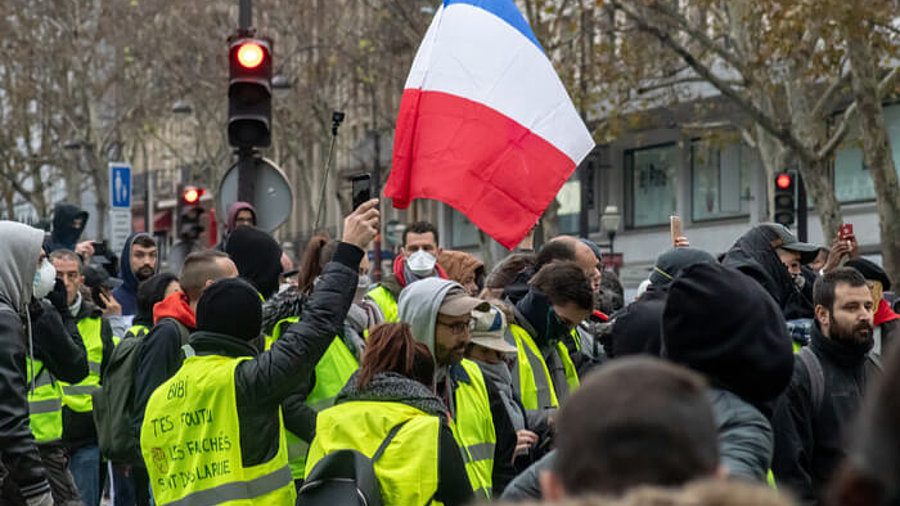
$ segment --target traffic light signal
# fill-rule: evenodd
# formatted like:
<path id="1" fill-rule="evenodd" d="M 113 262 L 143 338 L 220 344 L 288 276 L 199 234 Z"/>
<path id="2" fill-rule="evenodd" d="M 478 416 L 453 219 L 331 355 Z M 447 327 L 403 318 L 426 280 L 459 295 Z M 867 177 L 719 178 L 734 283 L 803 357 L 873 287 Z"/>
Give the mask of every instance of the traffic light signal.
<path id="1" fill-rule="evenodd" d="M 796 207 L 795 202 L 795 178 L 793 174 L 788 172 L 783 172 L 776 175 L 774 189 L 774 221 L 785 226 L 790 226 L 794 224 Z"/>
<path id="2" fill-rule="evenodd" d="M 239 148 L 268 147 L 271 142 L 270 126 L 271 122 L 271 94 L 272 65 L 271 44 L 267 40 L 249 37 L 239 37 L 231 41 L 229 55 L 230 77 L 228 93 L 229 103 L 228 136 L 230 145 Z"/>
<path id="3" fill-rule="evenodd" d="M 193 241 L 197 240 L 204 229 L 200 222 L 200 218 L 204 212 L 204 210 L 200 203 L 201 197 L 205 194 L 205 190 L 195 186 L 179 185 L 178 215 L 179 219 L 178 226 L 178 234 L 180 239 L 184 241 Z"/>

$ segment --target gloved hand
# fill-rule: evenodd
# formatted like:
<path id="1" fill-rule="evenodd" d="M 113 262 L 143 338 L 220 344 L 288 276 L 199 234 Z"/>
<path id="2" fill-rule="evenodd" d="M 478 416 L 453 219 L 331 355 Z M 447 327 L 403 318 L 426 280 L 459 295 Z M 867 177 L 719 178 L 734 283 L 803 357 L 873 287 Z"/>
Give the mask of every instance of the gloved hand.
<path id="1" fill-rule="evenodd" d="M 53 290 L 46 297 L 61 314 L 64 314 L 69 311 L 67 299 L 68 299 L 65 283 L 61 279 L 57 278 L 55 282 Z"/>
<path id="2" fill-rule="evenodd" d="M 54 503 L 51 492 L 48 491 L 38 496 L 26 499 L 26 506 L 54 506 Z"/>

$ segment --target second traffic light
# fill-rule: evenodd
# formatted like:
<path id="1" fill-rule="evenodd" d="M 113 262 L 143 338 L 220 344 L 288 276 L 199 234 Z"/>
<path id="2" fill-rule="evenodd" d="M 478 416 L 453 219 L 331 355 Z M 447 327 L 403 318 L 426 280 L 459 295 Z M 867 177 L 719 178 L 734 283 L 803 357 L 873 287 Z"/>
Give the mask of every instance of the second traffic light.
<path id="1" fill-rule="evenodd" d="M 795 176 L 790 172 L 777 173 L 774 182 L 774 221 L 785 226 L 790 226 L 794 224 L 795 220 L 796 205 L 795 200 Z"/>
<path id="2" fill-rule="evenodd" d="M 196 241 L 204 230 L 202 225 L 200 219 L 205 210 L 200 204 L 200 200 L 206 190 L 193 186 L 179 185 L 178 216 L 178 231 L 179 239 L 186 241 Z"/>
<path id="3" fill-rule="evenodd" d="M 229 54 L 230 79 L 228 92 L 229 104 L 228 132 L 230 145 L 239 148 L 268 147 L 271 142 L 271 94 L 272 64 L 271 43 L 263 39 L 248 37 L 240 37 L 231 40 Z"/>

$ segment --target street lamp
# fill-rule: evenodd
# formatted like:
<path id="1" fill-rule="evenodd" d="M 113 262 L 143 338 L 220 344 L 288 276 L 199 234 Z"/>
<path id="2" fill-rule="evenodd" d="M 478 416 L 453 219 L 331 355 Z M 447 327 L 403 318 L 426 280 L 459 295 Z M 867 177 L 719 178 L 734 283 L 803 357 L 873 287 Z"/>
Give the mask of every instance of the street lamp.
<path id="1" fill-rule="evenodd" d="M 618 228 L 621 222 L 621 215 L 617 207 L 613 205 L 609 205 L 605 207 L 600 219 L 602 228 L 606 231 L 609 241 L 608 246 L 611 254 L 614 253 L 614 239 Z"/>

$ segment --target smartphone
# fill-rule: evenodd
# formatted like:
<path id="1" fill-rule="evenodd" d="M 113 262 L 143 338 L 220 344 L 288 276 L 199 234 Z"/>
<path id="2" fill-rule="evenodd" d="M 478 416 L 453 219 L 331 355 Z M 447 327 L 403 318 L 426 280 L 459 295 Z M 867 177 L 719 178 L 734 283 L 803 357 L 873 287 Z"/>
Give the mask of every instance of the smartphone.
<path id="1" fill-rule="evenodd" d="M 93 241 L 92 246 L 94 250 L 94 255 L 108 257 L 108 250 L 105 242 L 99 241 Z"/>
<path id="2" fill-rule="evenodd" d="M 670 226 L 671 242 L 674 247 L 678 238 L 682 236 L 682 219 L 678 216 L 674 215 L 670 217 Z"/>
<path id="3" fill-rule="evenodd" d="M 839 231 L 839 240 L 842 241 L 850 240 L 854 235 L 853 228 L 853 224 L 841 224 Z"/>
<path id="4" fill-rule="evenodd" d="M 356 210 L 359 206 L 372 199 L 372 178 L 371 174 L 368 173 L 355 176 L 351 179 L 352 209 Z"/>

